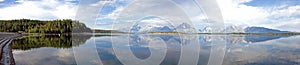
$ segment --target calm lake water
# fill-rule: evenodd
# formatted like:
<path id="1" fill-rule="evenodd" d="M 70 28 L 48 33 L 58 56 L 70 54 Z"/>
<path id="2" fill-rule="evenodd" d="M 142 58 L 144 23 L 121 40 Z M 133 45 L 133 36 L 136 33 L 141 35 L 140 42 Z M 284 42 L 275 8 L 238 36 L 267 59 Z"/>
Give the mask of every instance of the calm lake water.
<path id="1" fill-rule="evenodd" d="M 33 37 L 27 37 L 14 40 L 12 45 L 13 51 L 13 56 L 16 64 L 19 65 L 74 65 L 78 64 L 91 65 L 95 64 L 112 65 L 121 65 L 126 64 L 131 65 L 135 64 L 152 65 L 175 65 L 179 64 L 184 65 L 219 65 L 217 64 L 226 65 L 300 65 L 300 36 L 256 36 L 234 35 L 197 35 L 193 34 L 169 35 L 149 35 L 145 34 L 133 35 L 132 35 L 100 36 L 55 36 L 45 36 L 41 37 L 37 36 Z"/>

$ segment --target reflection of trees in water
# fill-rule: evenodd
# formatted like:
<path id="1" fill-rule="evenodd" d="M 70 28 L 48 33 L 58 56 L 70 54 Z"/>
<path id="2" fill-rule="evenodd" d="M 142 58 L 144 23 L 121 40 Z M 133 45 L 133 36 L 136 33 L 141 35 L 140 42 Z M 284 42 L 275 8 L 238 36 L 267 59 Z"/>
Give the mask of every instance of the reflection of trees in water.
<path id="1" fill-rule="evenodd" d="M 54 36 L 32 36 L 16 39 L 12 42 L 12 46 L 11 44 L 12 49 L 25 50 L 29 50 L 33 48 L 49 47 L 60 48 L 70 48 L 74 46 L 78 46 L 85 43 L 85 41 L 89 39 L 91 36 L 82 35 L 78 35 L 71 37 L 73 36 L 56 36 L 52 35 Z M 72 43 L 73 42 L 75 43 Z"/>
<path id="2" fill-rule="evenodd" d="M 89 39 L 93 36 L 91 35 L 72 35 L 71 39 L 72 37 L 71 41 L 72 40 L 71 44 L 72 42 L 72 46 L 78 46 L 83 44 Z"/>

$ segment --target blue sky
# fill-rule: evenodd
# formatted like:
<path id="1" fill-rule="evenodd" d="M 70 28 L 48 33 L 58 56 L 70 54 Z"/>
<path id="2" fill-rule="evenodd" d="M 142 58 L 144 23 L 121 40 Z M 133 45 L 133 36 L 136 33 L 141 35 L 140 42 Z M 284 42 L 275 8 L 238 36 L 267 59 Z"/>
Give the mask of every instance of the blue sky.
<path id="1" fill-rule="evenodd" d="M 113 26 L 130 26 L 130 20 L 125 20 L 121 22 L 116 22 L 116 19 L 122 20 L 120 16 L 127 17 L 138 16 L 142 14 L 132 14 L 128 15 L 124 12 L 149 13 L 162 14 L 166 16 L 182 15 L 182 18 L 186 17 L 193 23 L 198 23 L 194 26 L 200 29 L 211 23 L 206 21 L 205 20 L 205 12 L 202 11 L 201 8 L 197 8 L 197 6 L 193 0 L 154 0 L 152 1 L 148 0 L 144 1 L 124 0 L 113 0 L 109 1 L 101 0 L 84 0 L 85 2 L 78 0 L 0 0 L 0 19 L 8 20 L 9 19 L 18 19 L 22 18 L 39 19 L 45 20 L 56 19 L 73 19 L 79 20 L 84 23 L 88 25 L 88 27 L 99 29 L 114 29 Z M 300 0 L 216 0 L 221 10 L 225 24 L 227 25 L 244 26 L 258 26 L 271 28 L 290 31 L 300 31 Z M 174 22 L 173 21 L 174 25 L 179 24 L 185 19 L 175 19 L 171 21 L 177 20 L 181 22 Z M 82 18 L 78 19 L 75 16 L 79 13 L 84 13 L 78 17 Z M 144 3 L 139 6 L 128 6 L 131 5 L 140 5 L 137 3 Z M 160 10 L 169 14 L 159 13 Z M 187 15 L 183 15 L 177 12 L 182 12 Z M 92 16 L 97 17 L 92 19 L 88 18 Z M 147 6 L 150 8 L 138 8 L 140 7 L 144 7 Z M 147 10 L 155 10 L 154 12 L 146 11 Z M 80 6 L 86 8 L 84 9 L 79 8 Z M 178 8 L 172 6 L 174 6 L 180 7 Z M 179 11 L 173 11 L 177 9 Z M 91 10 L 96 10 L 94 11 L 88 11 Z"/>

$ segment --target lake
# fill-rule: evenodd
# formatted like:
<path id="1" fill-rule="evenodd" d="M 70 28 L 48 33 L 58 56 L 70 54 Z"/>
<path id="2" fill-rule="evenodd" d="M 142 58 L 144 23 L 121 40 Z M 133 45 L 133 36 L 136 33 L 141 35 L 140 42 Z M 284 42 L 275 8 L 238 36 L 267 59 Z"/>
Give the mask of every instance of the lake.
<path id="1" fill-rule="evenodd" d="M 111 35 L 83 36 L 37 36 L 25 37 L 14 40 L 12 44 L 14 61 L 18 65 L 77 65 L 75 64 L 84 65 L 97 65 L 101 64 L 106 65 L 124 65 L 122 64 L 131 65 L 300 65 L 300 36 L 263 36 L 231 35 L 215 35 L 193 34 L 166 34 L 162 35 L 156 34 L 124 34 L 122 35 L 117 35 L 109 36 Z"/>

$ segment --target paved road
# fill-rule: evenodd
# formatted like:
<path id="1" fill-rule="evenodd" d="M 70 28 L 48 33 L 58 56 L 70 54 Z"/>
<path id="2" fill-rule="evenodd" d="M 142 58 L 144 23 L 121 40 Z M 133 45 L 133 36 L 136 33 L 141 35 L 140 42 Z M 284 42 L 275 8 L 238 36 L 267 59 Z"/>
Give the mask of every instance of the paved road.
<path id="1" fill-rule="evenodd" d="M 20 34 L 8 33 L 1 33 L 0 31 L 0 53 L 1 51 L 0 56 L 0 65 L 15 65 L 15 64 L 12 52 L 11 43 L 14 39 L 19 37 L 24 36 Z"/>

